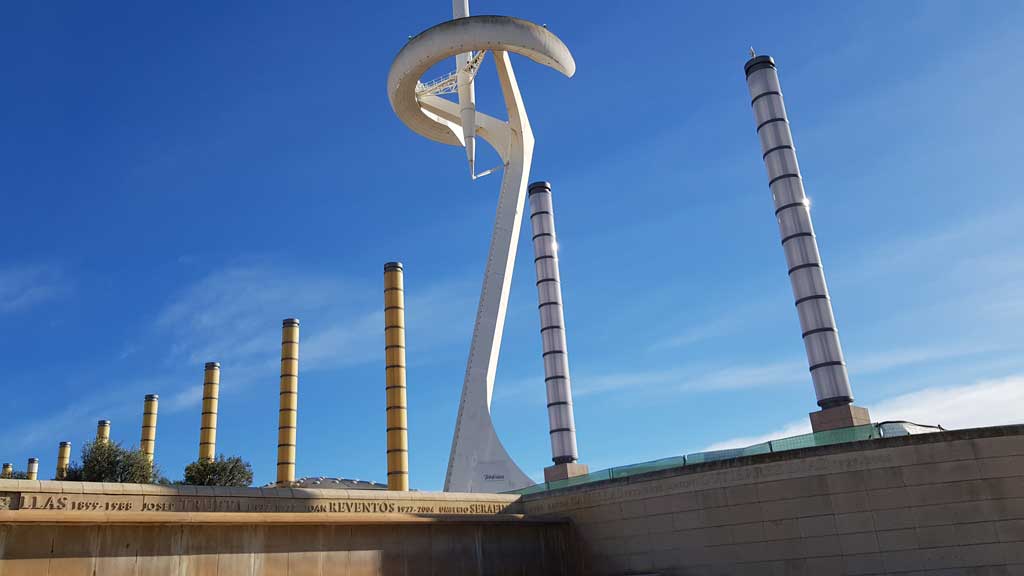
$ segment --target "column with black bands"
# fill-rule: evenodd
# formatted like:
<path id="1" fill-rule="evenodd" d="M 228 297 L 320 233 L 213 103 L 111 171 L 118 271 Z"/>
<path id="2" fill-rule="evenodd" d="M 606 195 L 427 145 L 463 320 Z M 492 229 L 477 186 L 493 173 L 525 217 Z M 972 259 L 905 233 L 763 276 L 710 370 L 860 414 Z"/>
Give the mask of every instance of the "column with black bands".
<path id="1" fill-rule="evenodd" d="M 66 480 L 68 469 L 70 463 L 71 451 L 71 441 L 63 441 L 59 443 L 55 476 L 55 480 Z"/>
<path id="2" fill-rule="evenodd" d="M 286 485 L 293 483 L 295 479 L 296 456 L 297 418 L 299 331 L 299 319 L 290 318 L 283 320 L 279 401 L 279 417 L 277 457 L 277 484 Z"/>
<path id="3" fill-rule="evenodd" d="M 111 421 L 106 419 L 98 420 L 97 424 L 96 441 L 98 443 L 104 443 L 110 441 Z"/>
<path id="4" fill-rule="evenodd" d="M 746 62 L 745 69 L 757 130 L 759 136 L 788 271 L 818 405 L 825 409 L 850 404 L 854 400 L 842 351 L 809 210 L 774 60 L 768 56 L 757 56 Z"/>
<path id="5" fill-rule="evenodd" d="M 154 459 L 159 397 L 157 394 L 147 394 L 144 399 L 144 406 L 141 431 L 140 449 L 152 465 Z"/>
<path id="6" fill-rule="evenodd" d="M 407 398 L 406 391 L 406 367 L 404 299 L 404 268 L 400 262 L 387 262 L 384 267 L 385 370 L 386 400 L 387 468 L 388 490 L 409 491 Z"/>
<path id="7" fill-rule="evenodd" d="M 549 421 L 549 434 L 554 464 L 575 463 L 578 459 L 578 455 L 571 389 L 557 250 L 557 242 L 553 216 L 551 185 L 547 182 L 536 182 L 529 185 L 529 202 L 540 317 L 542 346 Z"/>
<path id="8" fill-rule="evenodd" d="M 220 363 L 216 362 L 206 362 L 204 369 L 204 376 L 202 406 L 199 451 L 199 461 L 214 462 L 216 455 L 216 439 L 217 419 L 219 404 Z"/>

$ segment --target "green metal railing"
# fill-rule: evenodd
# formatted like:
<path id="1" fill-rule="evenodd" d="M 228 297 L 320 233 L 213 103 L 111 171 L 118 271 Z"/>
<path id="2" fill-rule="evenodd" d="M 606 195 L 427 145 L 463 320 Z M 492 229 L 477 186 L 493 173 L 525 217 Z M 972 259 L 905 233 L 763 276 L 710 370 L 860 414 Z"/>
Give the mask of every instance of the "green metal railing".
<path id="1" fill-rule="evenodd" d="M 883 422 L 801 435 L 765 442 L 742 448 L 702 452 L 665 458 L 657 460 L 596 471 L 585 475 L 552 482 L 546 482 L 511 492 L 518 494 L 532 494 L 610 479 L 621 478 L 654 471 L 762 454 L 867 440 L 887 436 L 926 432 L 939 431 L 941 427 L 929 427 L 905 423 Z"/>

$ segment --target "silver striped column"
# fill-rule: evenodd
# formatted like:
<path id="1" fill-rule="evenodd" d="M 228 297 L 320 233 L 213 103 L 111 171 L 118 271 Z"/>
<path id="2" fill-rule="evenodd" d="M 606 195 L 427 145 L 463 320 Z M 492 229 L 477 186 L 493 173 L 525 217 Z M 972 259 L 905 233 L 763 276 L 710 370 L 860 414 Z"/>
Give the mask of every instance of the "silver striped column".
<path id="1" fill-rule="evenodd" d="M 578 461 L 578 454 L 572 400 L 557 252 L 557 243 L 553 217 L 551 186 L 549 182 L 536 182 L 529 185 L 530 217 L 532 228 L 543 351 L 543 360 L 547 392 L 550 438 L 554 464 L 572 463 Z"/>
<path id="2" fill-rule="evenodd" d="M 789 274 L 818 405 L 824 409 L 847 405 L 854 401 L 809 211 L 774 61 L 770 56 L 757 56 L 746 62 L 745 71 L 758 133 L 760 140 Z"/>
<path id="3" fill-rule="evenodd" d="M 28 480 L 38 480 L 38 465 L 39 463 L 38 458 L 32 458 L 28 459 L 26 474 Z"/>

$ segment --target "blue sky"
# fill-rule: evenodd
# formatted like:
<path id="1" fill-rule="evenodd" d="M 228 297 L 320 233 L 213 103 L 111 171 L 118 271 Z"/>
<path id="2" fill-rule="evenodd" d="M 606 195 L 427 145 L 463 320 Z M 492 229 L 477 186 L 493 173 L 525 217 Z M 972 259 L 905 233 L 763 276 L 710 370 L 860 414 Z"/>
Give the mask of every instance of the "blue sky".
<path id="1" fill-rule="evenodd" d="M 35 455 L 49 477 L 59 440 L 73 441 L 75 457 L 101 417 L 113 420 L 113 438 L 137 446 L 144 394 L 161 394 L 156 461 L 172 479 L 197 455 L 203 362 L 217 359 L 223 365 L 218 450 L 251 460 L 259 484 L 274 480 L 280 319 L 293 315 L 302 320 L 298 474 L 385 479 L 382 263 L 397 259 L 406 263 L 412 485 L 423 490 L 442 487 L 500 176 L 469 181 L 462 150 L 421 139 L 393 117 L 385 93 L 386 70 L 408 36 L 450 17 L 449 2 L 430 2 L 328 3 L 27 4 L 6 6 L 0 19 L 0 147 L 3 226 L 0 230 L 0 342 L 5 366 L 0 459 L 18 464 Z M 1024 398 L 1024 259 L 1019 136 L 1024 130 L 1024 83 L 1019 56 L 1024 7 L 1018 2 L 674 3 L 473 1 L 471 12 L 515 15 L 548 25 L 574 51 L 578 72 L 572 80 L 517 56 L 514 61 L 537 141 L 531 179 L 553 181 L 580 454 L 593 469 L 803 432 L 814 402 L 742 70 L 750 44 L 778 63 L 855 395 L 877 420 L 901 418 L 958 427 L 1021 421 Z M 493 406 L 498 434 L 525 472 L 537 478 L 550 460 L 531 249 L 521 242 Z M 502 110 L 489 62 L 480 73 L 480 110 L 497 114 Z"/>

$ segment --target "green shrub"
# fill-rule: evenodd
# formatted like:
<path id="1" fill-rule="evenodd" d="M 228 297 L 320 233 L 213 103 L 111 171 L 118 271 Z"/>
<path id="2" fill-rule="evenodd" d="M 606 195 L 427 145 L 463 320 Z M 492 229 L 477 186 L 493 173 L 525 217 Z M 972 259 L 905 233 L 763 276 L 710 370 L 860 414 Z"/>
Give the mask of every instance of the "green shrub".
<path id="1" fill-rule="evenodd" d="M 249 487 L 253 480 L 252 466 L 237 456 L 226 458 L 222 453 L 215 461 L 196 461 L 186 466 L 183 483 L 189 485 Z"/>
<path id="2" fill-rule="evenodd" d="M 118 442 L 109 441 L 92 441 L 85 444 L 82 449 L 81 479 L 88 482 L 151 483 L 159 474 L 153 465 L 141 450 L 134 448 L 124 448 Z"/>

